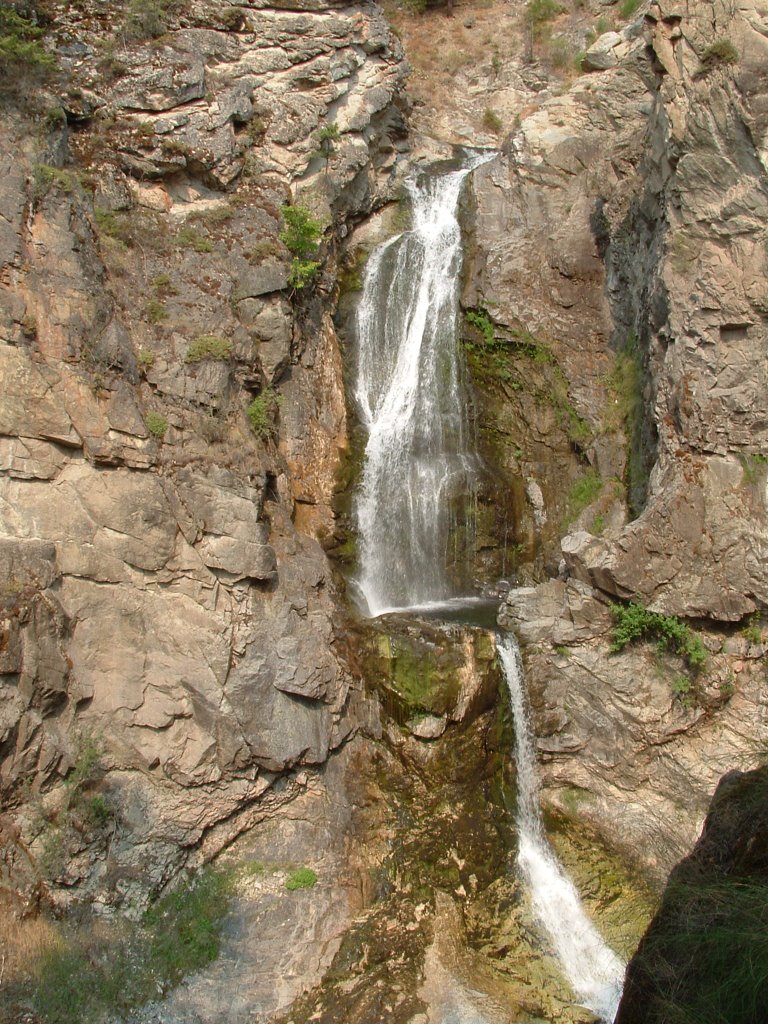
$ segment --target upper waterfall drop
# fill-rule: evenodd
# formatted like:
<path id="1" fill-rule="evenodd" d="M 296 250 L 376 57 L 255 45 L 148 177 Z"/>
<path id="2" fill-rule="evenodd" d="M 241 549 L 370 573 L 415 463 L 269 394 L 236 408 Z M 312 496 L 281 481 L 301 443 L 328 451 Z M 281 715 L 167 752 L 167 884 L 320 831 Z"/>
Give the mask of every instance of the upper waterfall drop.
<path id="1" fill-rule="evenodd" d="M 360 542 L 360 568 L 357 583 L 369 615 L 444 601 L 459 592 L 461 572 L 449 573 L 449 564 L 461 562 L 461 532 L 471 533 L 479 465 L 470 431 L 457 340 L 459 281 L 462 256 L 460 230 L 456 215 L 461 188 L 469 172 L 485 158 L 476 155 L 464 169 L 441 175 L 422 174 L 406 183 L 412 205 L 413 227 L 376 248 L 369 257 L 356 318 L 358 353 L 354 396 L 368 435 L 361 483 L 355 509 Z"/>
<path id="2" fill-rule="evenodd" d="M 592 921 L 587 917 L 575 886 L 546 839 L 542 822 L 539 800 L 539 785 L 533 733 L 530 725 L 519 648 L 513 635 L 498 637 L 497 647 L 507 684 L 513 716 L 517 770 L 517 804 L 518 864 L 529 889 L 534 912 L 549 937 L 563 971 L 582 1004 L 608 1024 L 614 1020 L 622 990 L 625 966 L 603 940 Z"/>

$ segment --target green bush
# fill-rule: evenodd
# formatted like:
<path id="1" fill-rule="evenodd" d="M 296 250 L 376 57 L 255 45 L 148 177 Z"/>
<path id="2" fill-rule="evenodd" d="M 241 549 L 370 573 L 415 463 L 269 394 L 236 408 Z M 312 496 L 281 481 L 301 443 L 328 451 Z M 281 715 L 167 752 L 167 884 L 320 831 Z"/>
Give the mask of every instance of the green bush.
<path id="1" fill-rule="evenodd" d="M 185 975 L 214 960 L 218 956 L 222 921 L 228 907 L 232 889 L 232 880 L 229 874 L 209 869 L 201 874 L 193 883 L 178 890 L 161 899 L 146 913 L 144 921 L 151 930 L 150 959 L 153 969 L 166 982 L 176 983 Z"/>
<path id="2" fill-rule="evenodd" d="M 655 639 L 662 650 L 669 650 L 679 655 L 693 671 L 699 670 L 707 661 L 707 652 L 700 638 L 696 635 L 677 617 L 651 611 L 635 602 L 625 605 L 612 604 L 611 609 L 614 619 L 611 648 L 612 652 L 619 652 L 631 643 L 642 640 Z"/>
<path id="3" fill-rule="evenodd" d="M 46 50 L 41 41 L 44 32 L 33 21 L 23 16 L 13 7 L 6 2 L 0 9 L 0 81 L 17 85 L 18 76 L 26 72 L 31 72 L 41 75 L 52 71 L 56 65 L 55 58 Z"/>
<path id="4" fill-rule="evenodd" d="M 163 438 L 168 428 L 168 419 L 162 415 L 155 412 L 149 412 L 145 417 L 145 424 L 150 434 L 159 439 Z"/>
<path id="5" fill-rule="evenodd" d="M 482 119 L 482 126 L 495 134 L 499 134 L 504 126 L 501 118 L 491 107 L 486 107 Z"/>
<path id="6" fill-rule="evenodd" d="M 127 38 L 135 40 L 142 40 L 161 37 L 168 29 L 168 16 L 178 4 L 179 0 L 130 0 L 126 10 L 125 19 L 123 25 L 123 33 Z"/>
<path id="7" fill-rule="evenodd" d="M 289 275 L 289 282 L 294 289 L 299 290 L 307 286 L 314 278 L 321 263 L 315 258 L 318 254 L 319 244 L 322 233 L 322 226 L 305 206 L 298 205 L 282 207 L 284 227 L 279 234 L 280 239 L 294 257 Z"/>
<path id="8" fill-rule="evenodd" d="M 168 313 L 164 305 L 159 299 L 154 298 L 149 300 L 146 310 L 149 321 L 154 324 L 159 323 L 168 318 Z"/>
<path id="9" fill-rule="evenodd" d="M 190 248 L 199 253 L 208 253 L 213 251 L 213 245 L 211 241 L 191 226 L 187 225 L 180 229 L 176 236 L 176 243 L 179 247 L 186 248 Z"/>
<path id="10" fill-rule="evenodd" d="M 701 63 L 703 67 L 707 68 L 736 63 L 739 58 L 738 51 L 729 39 L 723 38 L 716 41 L 705 49 L 701 57 Z"/>
<path id="11" fill-rule="evenodd" d="M 623 0 L 619 7 L 619 11 L 621 18 L 626 20 L 634 15 L 642 4 L 643 0 Z"/>
<path id="12" fill-rule="evenodd" d="M 532 25 L 540 25 L 556 18 L 564 9 L 561 4 L 554 0 L 528 0 L 526 7 L 526 18 Z"/>
<path id="13" fill-rule="evenodd" d="M 275 422 L 276 415 L 280 402 L 280 396 L 271 388 L 267 388 L 250 403 L 246 411 L 247 418 L 254 433 L 260 440 L 265 440 L 273 435 L 276 429 Z"/>
<path id="14" fill-rule="evenodd" d="M 494 347 L 495 337 L 495 327 L 493 322 L 487 313 L 481 309 L 477 310 L 470 310 L 465 313 L 465 318 L 467 322 L 476 328 L 482 334 L 485 345 L 490 348 Z"/>
<path id="15" fill-rule="evenodd" d="M 230 903 L 232 875 L 207 868 L 191 883 L 162 898 L 145 914 L 141 925 L 129 925 L 113 929 L 108 938 L 95 930 L 69 931 L 60 927 L 58 940 L 31 965 L 34 975 L 32 1006 L 45 1024 L 96 1024 L 124 1014 L 177 984 L 185 975 L 206 965 L 218 956 L 222 921 Z"/>
<path id="16" fill-rule="evenodd" d="M 210 359 L 223 361 L 231 358 L 232 344 L 229 339 L 214 335 L 202 335 L 195 339 L 190 345 L 185 358 L 186 363 L 196 363 L 206 359 Z"/>
<path id="17" fill-rule="evenodd" d="M 72 172 L 45 164 L 38 164 L 34 166 L 33 179 L 33 199 L 38 200 L 50 192 L 56 190 L 65 194 L 72 194 L 78 187 L 78 180 Z"/>
<path id="18" fill-rule="evenodd" d="M 315 885 L 317 881 L 317 875 L 313 869 L 303 867 L 292 873 L 285 883 L 287 889 L 291 891 L 311 887 Z"/>

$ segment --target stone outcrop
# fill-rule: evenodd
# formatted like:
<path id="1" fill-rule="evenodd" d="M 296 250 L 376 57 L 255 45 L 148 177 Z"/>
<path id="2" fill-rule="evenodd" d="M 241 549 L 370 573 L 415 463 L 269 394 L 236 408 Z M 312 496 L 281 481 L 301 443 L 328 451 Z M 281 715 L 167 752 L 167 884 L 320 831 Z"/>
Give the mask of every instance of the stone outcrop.
<path id="1" fill-rule="evenodd" d="M 318 765 L 356 729 L 359 691 L 336 651 L 337 593 L 319 538 L 329 528 L 334 474 L 347 437 L 339 348 L 328 311 L 329 280 L 321 273 L 309 297 L 288 288 L 290 255 L 279 238 L 281 206 L 297 194 L 324 218 L 323 256 L 332 267 L 335 231 L 391 195 L 404 128 L 399 94 L 406 70 L 401 50 L 375 6 L 300 2 L 276 7 L 191 3 L 171 14 L 161 39 L 143 41 L 121 26 L 122 5 L 84 4 L 60 14 L 49 29 L 63 70 L 45 99 L 59 113 L 47 119 L 42 137 L 30 134 L 28 115 L 7 95 L 0 138 L 2 266 L 0 277 L 0 499 L 2 510 L 2 789 L 16 823 L 15 840 L 4 850 L 4 881 L 24 887 L 43 875 L 64 900 L 80 892 L 108 904 L 141 903 L 186 864 L 205 860 L 292 795 L 290 782 L 270 797 L 276 780 L 301 765 Z M 104 799 L 110 813 L 100 835 L 77 832 L 61 779 L 90 765 L 84 792 Z M 339 132 L 326 159 L 316 157 L 318 129 L 332 123 Z M 260 401 L 252 430 L 246 410 Z"/>
<path id="2" fill-rule="evenodd" d="M 614 65 L 581 78 L 568 92 L 523 119 L 504 145 L 506 155 L 475 173 L 473 223 L 476 252 L 463 295 L 466 305 L 488 307 L 501 331 L 524 330 L 546 343 L 567 376 L 570 400 L 590 428 L 591 438 L 579 442 L 590 464 L 606 482 L 616 477 L 626 485 L 634 519 L 626 528 L 603 497 L 602 517 L 614 526 L 602 536 L 568 536 L 563 550 L 570 573 L 621 598 L 633 595 L 667 613 L 734 621 L 765 603 L 764 390 L 763 237 L 767 198 L 761 68 L 767 43 L 754 4 L 734 13 L 721 3 L 706 9 L 652 3 L 641 22 L 600 39 L 592 49 L 611 54 Z M 539 481 L 549 508 L 556 512 L 562 465 L 546 466 L 536 448 L 523 454 L 521 469 Z M 631 410 L 615 378 L 614 353 L 634 363 Z M 615 451 L 620 432 L 626 434 L 626 461 Z"/>
<path id="3" fill-rule="evenodd" d="M 655 643 L 644 642 L 611 654 L 613 619 L 605 595 L 573 579 L 512 591 L 501 610 L 500 624 L 519 635 L 525 654 L 526 674 L 541 764 L 544 798 L 565 811 L 592 822 L 612 843 L 652 875 L 662 878 L 695 841 L 713 788 L 726 767 L 749 764 L 767 740 L 763 675 L 767 645 L 744 635 L 725 637 L 717 631 L 701 634 L 708 653 L 706 666 L 696 676 L 676 654 L 659 652 Z"/>

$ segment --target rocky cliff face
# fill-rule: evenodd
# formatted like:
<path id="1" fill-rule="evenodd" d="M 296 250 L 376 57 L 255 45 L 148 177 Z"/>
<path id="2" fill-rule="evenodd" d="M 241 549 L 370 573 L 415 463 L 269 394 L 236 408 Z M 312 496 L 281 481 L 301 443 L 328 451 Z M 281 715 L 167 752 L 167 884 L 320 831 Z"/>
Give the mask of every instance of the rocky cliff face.
<path id="1" fill-rule="evenodd" d="M 130 24 L 121 5 L 69 4 L 49 27 L 62 70 L 37 104 L 6 93 L 2 129 L 0 379 L 2 624 L 4 875 L 23 887 L 44 875 L 64 892 L 86 892 L 104 902 L 141 901 L 185 864 L 207 859 L 266 812 L 265 795 L 288 773 L 277 802 L 291 797 L 291 769 L 321 763 L 356 727 L 354 682 L 336 653 L 334 582 L 318 539 L 329 526 L 334 473 L 346 442 L 345 405 L 337 341 L 327 310 L 331 277 L 301 292 L 288 288 L 290 254 L 279 239 L 282 205 L 297 197 L 324 223 L 328 266 L 332 266 L 335 232 L 390 195 L 403 128 L 399 94 L 406 70 L 401 50 L 375 6 L 299 2 L 276 7 L 189 3 L 157 31 Z M 103 797 L 110 814 L 97 828 L 75 821 L 62 779 L 86 765 L 92 769 L 89 792 Z M 335 124 L 332 152 L 318 158 L 318 129 Z"/>
<path id="2" fill-rule="evenodd" d="M 495 351 L 482 350 L 481 382 L 495 394 L 485 426 L 502 472 L 522 486 L 521 561 L 554 576 L 563 531 L 561 580 L 511 593 L 500 621 L 528 640 L 527 656 L 547 781 L 561 806 L 575 804 L 609 833 L 622 821 L 620 840 L 654 870 L 667 870 L 695 838 L 711 790 L 724 768 L 748 762 L 764 738 L 761 629 L 738 634 L 714 624 L 737 622 L 765 606 L 764 558 L 766 515 L 763 403 L 765 360 L 765 84 L 766 26 L 758 5 L 651 4 L 634 24 L 598 39 L 586 55 L 587 75 L 522 119 L 503 146 L 503 156 L 476 171 L 468 217 L 473 243 L 464 292 L 465 305 L 485 311 L 495 333 Z M 708 623 L 709 665 L 693 682 L 679 658 L 655 659 L 647 645 L 636 653 L 610 655 L 612 620 L 607 601 L 636 598 L 653 609 Z"/>

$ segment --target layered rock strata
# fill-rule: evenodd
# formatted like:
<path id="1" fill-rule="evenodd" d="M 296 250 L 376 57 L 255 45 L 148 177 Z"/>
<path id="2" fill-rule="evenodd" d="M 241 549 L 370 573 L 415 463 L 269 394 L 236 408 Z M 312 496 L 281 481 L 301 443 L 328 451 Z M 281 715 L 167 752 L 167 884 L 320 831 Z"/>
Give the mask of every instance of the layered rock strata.
<path id="1" fill-rule="evenodd" d="M 335 586 L 318 538 L 328 529 L 334 473 L 346 443 L 346 414 L 337 341 L 328 311 L 329 277 L 300 293 L 288 288 L 291 255 L 279 239 L 282 206 L 299 193 L 328 229 L 321 257 L 332 261 L 334 231 L 389 196 L 404 129 L 399 97 L 406 68 L 400 48 L 374 5 L 299 4 L 278 7 L 192 3 L 170 18 L 160 39 L 136 40 L 119 5 L 83 4 L 59 14 L 49 31 L 62 70 L 40 103 L 54 111 L 26 110 L 18 95 L 6 95 L 2 135 L 0 320 L 2 561 L 2 788 L 8 809 L 3 880 L 30 887 L 39 877 L 107 903 L 141 902 L 186 864 L 205 860 L 291 795 L 291 779 L 275 791 L 275 781 L 299 765 L 319 765 L 357 726 L 352 678 L 337 654 Z M 87 794 L 104 797 L 109 821 L 97 830 L 77 827 L 62 779 L 88 765 Z M 318 158 L 318 130 L 333 124 L 333 149 Z"/>

